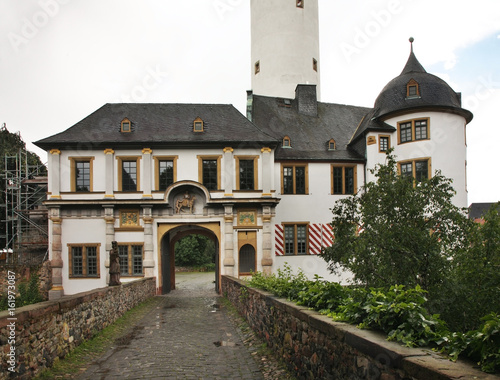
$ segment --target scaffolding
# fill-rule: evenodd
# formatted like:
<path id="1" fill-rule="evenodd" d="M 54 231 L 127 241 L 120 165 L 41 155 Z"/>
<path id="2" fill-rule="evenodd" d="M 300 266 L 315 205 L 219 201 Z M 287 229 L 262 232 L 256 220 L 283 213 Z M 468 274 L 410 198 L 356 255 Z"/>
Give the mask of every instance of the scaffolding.
<path id="1" fill-rule="evenodd" d="M 0 242 L 5 248 L 0 247 L 0 260 L 12 263 L 35 264 L 44 260 L 48 250 L 48 214 L 43 202 L 46 198 L 47 186 L 46 165 L 33 165 L 29 163 L 27 151 L 20 149 L 17 154 L 4 156 L 3 169 L 1 176 L 4 183 L 4 192 L 1 206 L 3 227 L 0 231 Z"/>

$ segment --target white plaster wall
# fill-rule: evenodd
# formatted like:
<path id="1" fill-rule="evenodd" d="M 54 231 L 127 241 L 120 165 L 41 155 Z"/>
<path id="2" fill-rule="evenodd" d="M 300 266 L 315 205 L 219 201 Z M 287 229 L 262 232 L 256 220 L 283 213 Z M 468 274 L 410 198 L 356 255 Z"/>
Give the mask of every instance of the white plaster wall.
<path id="1" fill-rule="evenodd" d="M 251 63 L 252 87 L 254 94 L 279 97 L 294 98 L 297 84 L 316 84 L 319 100 L 320 88 L 319 29 L 317 0 L 306 0 L 303 8 L 298 8 L 295 1 L 269 0 L 251 0 Z M 260 72 L 255 75 L 254 66 L 256 61 L 260 61 Z M 318 72 L 314 71 L 312 61 L 314 57 L 318 62 Z"/>
<path id="2" fill-rule="evenodd" d="M 98 219 L 78 219 L 64 219 L 62 223 L 62 234 L 61 238 L 62 244 L 62 251 L 61 256 L 64 263 L 62 270 L 62 281 L 64 290 L 64 294 L 68 295 L 86 291 L 97 288 L 106 286 L 107 269 L 104 264 L 107 257 L 106 246 L 105 221 Z M 91 243 L 100 243 L 99 253 L 100 257 L 100 261 L 99 265 L 100 271 L 100 278 L 90 279 L 86 278 L 78 279 L 69 279 L 69 253 L 68 244 L 89 244 Z"/>
<path id="3" fill-rule="evenodd" d="M 386 120 L 387 123 L 397 128 L 397 122 L 421 118 L 429 118 L 429 126 L 430 140 L 415 141 L 398 145 L 397 131 L 392 134 L 391 141 L 397 161 L 411 160 L 431 157 L 431 170 L 433 175 L 436 170 L 441 170 L 443 176 L 453 179 L 453 186 L 457 193 L 453 199 L 454 204 L 460 207 L 467 207 L 466 170 L 466 164 L 465 119 L 458 115 L 436 112 L 415 112 Z M 367 168 L 372 168 L 386 156 L 378 152 L 378 137 L 376 144 L 367 147 Z M 367 173 L 367 180 L 374 180 L 373 176 Z"/>
<path id="4" fill-rule="evenodd" d="M 281 200 L 276 209 L 276 216 L 272 224 L 279 224 L 283 222 L 303 222 L 329 224 L 332 219 L 331 209 L 337 201 L 350 195 L 331 195 L 331 163 L 309 163 L 308 167 L 309 195 L 295 195 L 277 194 Z M 275 229 L 273 225 L 272 231 L 273 253 L 273 273 L 279 268 L 283 268 L 286 262 L 296 271 L 300 268 L 310 280 L 317 274 L 327 280 L 346 284 L 352 275 L 347 272 L 337 275 L 333 275 L 328 271 L 326 262 L 321 258 L 315 255 L 280 256 L 276 256 L 274 247 L 275 237 Z M 281 163 L 275 163 L 275 188 L 281 191 Z M 364 164 L 357 164 L 357 187 L 362 186 L 364 179 Z"/>
<path id="5" fill-rule="evenodd" d="M 101 192 L 105 191 L 105 174 L 104 170 L 105 164 L 105 156 L 102 150 L 91 151 L 81 150 L 66 150 L 61 151 L 60 160 L 60 192 L 71 192 L 71 162 L 69 158 L 84 157 L 94 157 L 93 164 L 93 170 L 92 174 L 93 182 L 93 191 L 97 192 Z M 72 197 L 72 199 L 79 196 L 75 194 L 64 195 L 64 198 Z M 90 195 L 84 194 L 83 198 L 86 199 Z M 49 173 L 51 172 L 51 168 L 49 168 Z M 100 195 L 101 199 L 102 195 Z"/>
<path id="6" fill-rule="evenodd" d="M 277 162 L 274 168 L 275 187 L 281 200 L 276 209 L 275 223 L 290 222 L 329 223 L 332 219 L 330 210 L 337 200 L 347 197 L 343 195 L 331 195 L 331 163 L 308 163 L 309 195 L 303 195 L 281 194 L 281 163 Z M 357 183 L 358 189 L 363 183 L 364 179 L 364 169 L 362 164 L 357 164 Z"/>
<path id="7" fill-rule="evenodd" d="M 287 265 L 291 266 L 293 274 L 297 274 L 301 270 L 309 280 L 314 280 L 316 275 L 317 275 L 326 280 L 332 282 L 337 282 L 343 285 L 347 285 L 353 277 L 352 272 L 346 271 L 340 274 L 333 274 L 328 270 L 326 261 L 315 255 L 299 255 L 297 256 L 275 256 L 274 259 L 273 272 L 276 273 L 278 269 L 282 269 Z"/>

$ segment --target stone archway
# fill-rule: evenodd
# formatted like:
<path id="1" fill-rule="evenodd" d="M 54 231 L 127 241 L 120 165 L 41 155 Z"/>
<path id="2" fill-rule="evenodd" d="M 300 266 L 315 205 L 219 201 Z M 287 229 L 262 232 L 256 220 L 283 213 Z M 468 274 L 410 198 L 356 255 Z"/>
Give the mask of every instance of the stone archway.
<path id="1" fill-rule="evenodd" d="M 219 223 L 200 223 L 196 224 L 188 223 L 177 223 L 173 224 L 167 223 L 161 223 L 158 227 L 159 245 L 160 249 L 158 255 L 158 259 L 160 271 L 159 276 L 160 293 L 165 294 L 176 288 L 175 287 L 175 243 L 185 236 L 196 234 L 206 236 L 215 242 L 215 289 L 218 293 L 220 289 L 220 227 Z"/>

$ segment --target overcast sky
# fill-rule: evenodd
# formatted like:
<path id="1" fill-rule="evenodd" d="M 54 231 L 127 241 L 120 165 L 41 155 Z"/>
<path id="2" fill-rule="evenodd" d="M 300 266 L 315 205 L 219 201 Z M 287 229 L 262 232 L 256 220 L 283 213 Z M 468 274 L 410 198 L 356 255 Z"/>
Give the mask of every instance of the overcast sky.
<path id="1" fill-rule="evenodd" d="M 5 123 L 10 132 L 20 132 L 28 147 L 46 161 L 46 154 L 30 143 L 66 129 L 108 102 L 222 103 L 231 104 L 244 113 L 246 101 L 246 90 L 250 89 L 250 21 L 249 0 L 0 0 L 0 124 Z M 500 201 L 499 153 L 500 127 L 498 112 L 500 105 L 500 2 L 496 0 L 391 0 L 369 1 L 345 0 L 319 0 L 321 101 L 371 107 L 385 84 L 401 73 L 410 51 L 409 36 L 415 37 L 414 52 L 426 70 L 446 80 L 456 92 L 462 92 L 463 106 L 473 112 L 475 119 L 467 126 L 469 203 Z"/>

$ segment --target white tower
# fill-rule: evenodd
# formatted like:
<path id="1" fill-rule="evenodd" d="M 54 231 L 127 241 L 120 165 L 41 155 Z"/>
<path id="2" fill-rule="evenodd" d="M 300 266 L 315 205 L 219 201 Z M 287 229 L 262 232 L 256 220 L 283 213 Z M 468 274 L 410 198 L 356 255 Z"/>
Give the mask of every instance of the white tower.
<path id="1" fill-rule="evenodd" d="M 318 0 L 251 0 L 251 48 L 252 70 L 252 89 L 254 94 L 268 96 L 288 98 L 294 98 L 296 86 L 300 84 L 317 84 L 317 95 L 319 100 L 320 88 L 319 39 Z"/>

